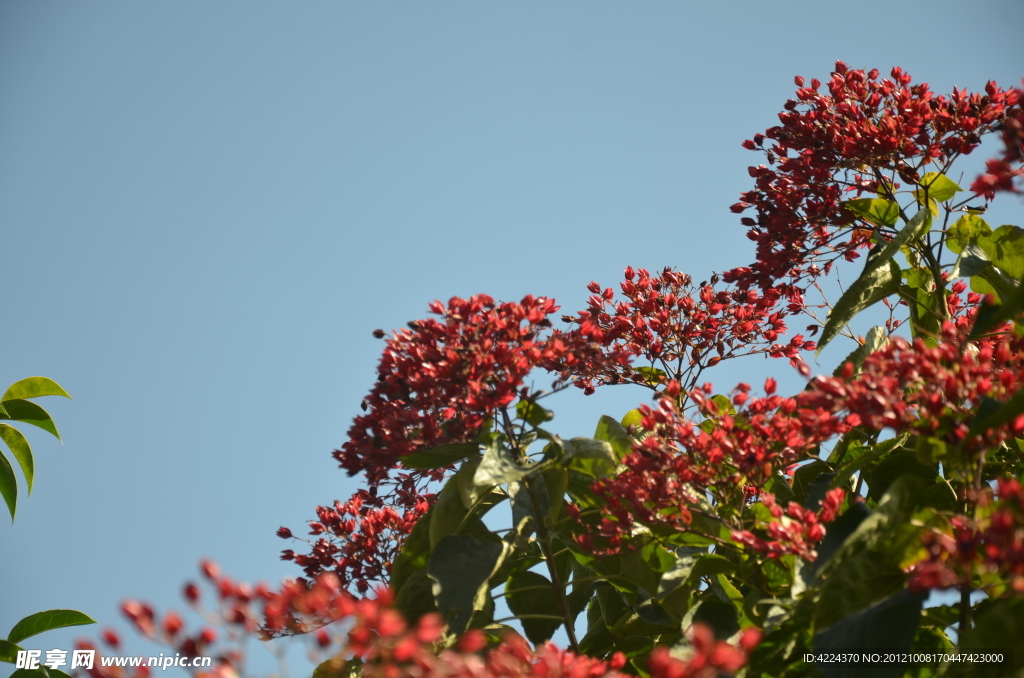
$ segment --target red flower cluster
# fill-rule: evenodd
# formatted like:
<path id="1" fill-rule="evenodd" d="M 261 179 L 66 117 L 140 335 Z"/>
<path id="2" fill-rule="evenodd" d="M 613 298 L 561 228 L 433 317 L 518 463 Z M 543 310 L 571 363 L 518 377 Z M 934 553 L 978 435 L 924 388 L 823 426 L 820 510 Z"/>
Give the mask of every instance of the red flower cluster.
<path id="1" fill-rule="evenodd" d="M 337 500 L 333 507 L 317 507 L 318 521 L 310 522 L 311 534 L 319 536 L 308 555 L 296 555 L 292 550 L 284 550 L 282 560 L 293 560 L 304 569 L 309 579 L 315 579 L 322 573 L 333 569 L 342 577 L 346 587 L 353 585 L 361 593 L 366 592 L 375 583 L 386 583 L 392 562 L 399 552 L 405 536 L 409 534 L 416 522 L 429 508 L 428 498 L 422 498 L 411 508 L 396 510 L 389 507 L 373 508 L 373 497 L 365 490 L 359 490 L 344 504 Z M 292 534 L 286 527 L 277 532 L 283 538 L 291 538 Z"/>
<path id="2" fill-rule="evenodd" d="M 566 380 L 575 379 L 584 387 L 595 375 L 619 368 L 629 360 L 625 354 L 602 350 L 600 329 L 589 325 L 568 333 L 551 329 L 550 315 L 559 309 L 552 299 L 528 296 L 519 303 L 498 303 L 484 294 L 467 299 L 452 298 L 446 306 L 434 301 L 429 309 L 441 319 L 418 320 L 388 339 L 378 369 L 378 381 L 363 403 L 366 413 L 356 418 L 349 432 L 349 440 L 333 455 L 351 475 L 364 471 L 371 489 L 358 491 L 347 503 L 317 507 L 318 521 L 311 522 L 311 534 L 319 537 L 307 556 L 284 550 L 282 558 L 298 562 L 310 578 L 333 569 L 346 584 L 365 592 L 372 582 L 383 582 L 397 551 L 418 517 L 425 513 L 434 497 L 426 488 L 446 475 L 447 469 L 412 470 L 399 468 L 402 458 L 418 450 L 475 440 L 487 419 L 519 397 L 532 396 L 522 384 L 533 368 L 543 368 L 560 374 L 551 390 L 565 387 Z M 292 532 L 285 530 L 281 535 L 288 539 Z"/>
<path id="3" fill-rule="evenodd" d="M 987 164 L 987 171 L 972 184 L 971 190 L 989 200 L 993 199 L 996 191 L 1024 192 L 1024 188 L 1019 181 L 1024 174 L 1024 109 L 1018 109 L 1015 115 L 1009 117 L 1003 122 L 1001 131 L 1005 150 L 1001 158 L 989 160 Z M 1024 103 L 1024 89 L 1014 90 L 1018 105 Z"/>
<path id="4" fill-rule="evenodd" d="M 874 226 L 858 219 L 841 204 L 844 191 L 895 190 L 897 177 L 908 184 L 918 184 L 922 167 L 931 162 L 947 163 L 959 155 L 967 155 L 978 145 L 981 136 L 996 129 L 1010 116 L 1018 114 L 1018 95 L 988 82 L 985 95 L 954 89 L 952 96 L 936 96 L 925 83 L 911 85 L 911 76 L 894 67 L 890 79 L 879 79 L 879 71 L 851 70 L 840 60 L 827 84 L 828 94 L 820 92 L 821 84 L 816 78 L 806 88 L 804 78 L 796 76 L 797 97 L 786 102 L 779 125 L 742 143 L 746 149 L 764 151 L 769 165 L 748 168 L 757 184 L 730 208 L 737 214 L 754 207 L 757 216 L 742 218 L 750 239 L 757 243 L 757 261 L 749 268 L 738 268 L 726 274 L 726 281 L 738 280 L 742 286 L 775 287 L 780 280 L 817 277 L 839 258 L 855 259 L 857 248 L 867 245 Z M 877 173 L 864 179 L 860 174 L 866 166 Z M 786 285 L 787 294 L 796 290 Z M 773 142 L 767 149 L 765 139 Z"/>
<path id="5" fill-rule="evenodd" d="M 702 503 L 705 489 L 712 487 L 722 500 L 741 506 L 751 493 L 750 486 L 759 488 L 778 470 L 809 458 L 817 445 L 849 429 L 845 420 L 820 408 L 804 406 L 800 396 L 788 399 L 774 394 L 775 380 L 768 380 L 765 398 L 748 398 L 749 386 L 741 384 L 733 394 L 732 404 L 739 409 L 733 414 L 724 413 L 710 396 L 710 384 L 689 394 L 708 418 L 700 427 L 682 416 L 672 396 L 672 384 L 655 408 L 641 406 L 643 430 L 653 432 L 634 447 L 634 451 L 624 462 L 627 468 L 618 475 L 598 482 L 594 489 L 606 500 L 605 515 L 597 529 L 598 535 L 607 539 L 611 551 L 619 548 L 623 537 L 630 534 L 635 523 L 671 526 L 676 532 L 691 529 L 693 514 Z"/>
<path id="6" fill-rule="evenodd" d="M 588 337 L 580 333 L 567 334 L 550 330 L 549 316 L 559 309 L 554 300 L 527 296 L 519 303 L 498 303 L 484 294 L 465 300 L 453 297 L 446 307 L 435 300 L 429 310 L 441 318 L 410 322 L 410 329 L 399 331 L 389 338 L 378 368 L 378 382 L 363 402 L 367 413 L 356 418 L 349 432 L 349 440 L 333 455 L 351 475 L 364 471 L 371 486 L 388 480 L 401 458 L 417 450 L 474 440 L 486 420 L 499 409 L 507 406 L 522 394 L 524 378 L 536 367 L 601 363 L 601 356 Z M 413 471 L 399 482 L 398 505 L 412 506 L 420 495 L 416 485 L 419 480 L 439 480 L 444 471 Z"/>
<path id="7" fill-rule="evenodd" d="M 761 501 L 769 510 L 774 519 L 764 527 L 771 541 L 763 540 L 750 531 L 733 531 L 732 539 L 772 558 L 779 558 L 785 555 L 794 554 L 808 561 L 814 561 L 817 557 L 814 547 L 825 535 L 824 523 L 830 522 L 836 518 L 845 497 L 845 489 L 835 488 L 827 492 L 819 513 L 806 509 L 795 502 L 790 502 L 785 511 L 776 503 L 774 495 L 767 493 L 763 494 Z"/>
<path id="8" fill-rule="evenodd" d="M 622 353 L 643 358 L 666 373 L 664 381 L 675 380 L 690 388 L 702 369 L 729 358 L 760 353 L 775 357 L 789 358 L 794 365 L 801 361 L 799 351 L 814 349 L 815 344 L 797 334 L 786 344 L 775 343 L 786 330 L 783 312 L 775 311 L 780 295 L 775 289 L 759 294 L 752 290 L 716 290 L 717 275 L 712 277 L 712 283 L 694 286 L 689 275 L 667 268 L 654 277 L 647 270 L 628 267 L 620 287 L 625 300 L 616 302 L 613 288 L 602 289 L 597 282 L 590 283 L 589 307 L 575 318 L 568 315 L 565 320 L 578 323 L 585 329 L 595 326 L 600 329 L 603 345 L 618 355 Z M 634 382 L 654 387 L 657 383 L 650 374 L 610 360 L 609 366 L 615 370 L 601 374 L 602 383 Z"/>
<path id="9" fill-rule="evenodd" d="M 910 587 L 916 590 L 939 589 L 957 586 L 970 581 L 977 575 L 995 575 L 1018 593 L 1024 593 L 1024 489 L 1016 479 L 999 479 L 997 501 L 992 503 L 987 489 L 977 498 L 980 517 L 976 520 L 961 515 L 954 516 L 950 521 L 951 533 L 933 531 L 925 533 L 923 544 L 928 552 L 928 557 L 911 568 Z"/>
<path id="10" fill-rule="evenodd" d="M 888 346 L 868 357 L 855 377 L 852 364 L 845 365 L 840 377 L 816 377 L 805 391 L 790 399 L 774 395 L 774 381 L 766 384 L 767 397 L 750 399 L 747 385 L 741 384 L 731 398 L 736 413 L 724 413 L 710 396 L 710 384 L 689 393 L 708 419 L 699 427 L 681 415 L 677 405 L 675 384 L 670 384 L 655 408 L 641 406 L 643 429 L 654 433 L 636 445 L 624 463 L 629 467 L 619 475 L 598 482 L 594 487 L 608 503 L 595 535 L 607 539 L 608 549 L 617 549 L 634 524 L 667 525 L 678 531 L 688 530 L 706 488 L 713 488 L 723 499 L 739 506 L 751 492 L 745 488 L 762 486 L 776 470 L 813 457 L 815 447 L 857 425 L 872 430 L 892 429 L 899 433 L 908 431 L 945 442 L 951 451 L 958 448 L 964 459 L 950 457 L 947 461 L 963 464 L 982 450 L 990 449 L 1024 432 L 1024 416 L 971 437 L 967 435 L 982 399 L 1006 400 L 1024 385 L 1024 339 L 1005 335 L 968 350 L 953 324 L 944 324 L 943 343 L 931 348 L 921 339 L 912 344 L 894 337 Z M 594 548 L 589 533 L 581 543 Z M 781 531 L 775 541 L 785 544 Z"/>
<path id="11" fill-rule="evenodd" d="M 235 678 L 244 671 L 244 655 L 241 651 L 245 638 L 258 635 L 262 640 L 288 631 L 312 634 L 320 657 L 333 657 L 338 673 L 352 660 L 360 663 L 360 675 L 370 678 L 399 678 L 404 675 L 425 678 L 625 678 L 619 671 L 626 665 L 626 657 L 618 652 L 606 660 L 575 654 L 547 643 L 533 650 L 522 637 L 512 632 L 499 641 L 473 629 L 463 634 L 452 648 L 436 653 L 445 628 L 438 614 L 425 614 L 411 627 L 393 605 L 393 596 L 387 588 L 377 589 L 375 597 L 357 599 L 347 592 L 334 574 L 324 574 L 310 586 L 288 581 L 277 591 L 232 582 L 211 563 L 203 563 L 203 570 L 218 592 L 220 608 L 216 618 L 239 647 L 226 650 L 215 647 L 216 635 L 212 628 L 204 628 L 193 645 L 181 640 L 183 624 L 174 612 L 164 616 L 164 633 L 154 633 L 155 612 L 148 606 L 132 602 L 124 604 L 124 611 L 143 634 L 188 656 L 215 656 L 217 663 L 210 671 L 197 673 L 197 678 Z M 736 647 L 714 639 L 711 629 L 696 624 L 691 631 L 692 656 L 684 662 L 659 654 L 649 662 L 651 678 L 705 677 L 738 670 L 761 635 L 756 629 L 748 629 Z M 94 678 L 125 678 L 125 669 L 96 664 L 89 674 Z M 199 603 L 195 586 L 185 592 L 191 605 Z M 116 649 L 120 640 L 110 631 L 106 642 Z M 94 649 L 93 644 L 80 640 L 79 647 Z M 344 621 L 344 632 L 332 624 Z M 165 629 L 170 619 L 175 619 L 172 630 Z M 145 678 L 145 672 L 138 672 L 135 678 Z"/>
<path id="12" fill-rule="evenodd" d="M 1024 339 L 1004 335 L 980 346 L 967 346 L 953 324 L 946 322 L 942 330 L 942 342 L 931 348 L 920 338 L 912 344 L 901 338 L 893 337 L 888 346 L 866 358 L 858 375 L 854 377 L 852 364 L 845 365 L 841 377 L 818 377 L 799 398 L 803 406 L 834 414 L 848 412 L 846 422 L 874 430 L 891 429 L 899 433 L 908 431 L 940 440 L 968 455 L 999 446 L 1001 442 L 1024 432 L 1024 417 L 968 438 L 968 432 L 977 415 L 977 408 L 984 398 L 1005 401 L 1024 385 Z"/>
<path id="13" fill-rule="evenodd" d="M 757 644 L 761 636 L 761 631 L 753 627 L 745 629 L 736 646 L 715 639 L 713 632 L 709 627 L 695 623 L 689 634 L 689 640 L 693 653 L 686 661 L 672 657 L 668 648 L 662 647 L 656 648 L 652 653 L 648 668 L 652 677 L 663 678 L 717 678 L 724 673 L 734 673 L 747 663 L 747 655 Z"/>

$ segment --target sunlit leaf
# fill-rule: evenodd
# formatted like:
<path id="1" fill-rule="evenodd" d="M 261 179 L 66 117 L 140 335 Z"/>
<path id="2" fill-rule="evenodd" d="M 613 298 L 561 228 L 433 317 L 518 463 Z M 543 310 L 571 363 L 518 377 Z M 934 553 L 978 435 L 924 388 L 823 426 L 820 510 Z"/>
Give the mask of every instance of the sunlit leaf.
<path id="1" fill-rule="evenodd" d="M 30 401 L 15 399 L 3 402 L 7 415 L 0 415 L 0 419 L 18 421 L 33 425 L 45 430 L 60 439 L 58 431 L 50 415 L 40 406 Z"/>
<path id="2" fill-rule="evenodd" d="M 23 434 L 15 428 L 5 424 L 0 424 L 0 437 L 7 445 L 18 462 L 26 479 L 27 492 L 30 496 L 32 490 L 34 477 L 34 464 L 30 446 Z"/>
<path id="3" fill-rule="evenodd" d="M 43 632 L 59 628 L 80 625 L 86 625 L 96 623 L 93 619 L 79 611 L 62 609 L 57 609 L 39 612 L 28 616 L 19 621 L 7 635 L 7 640 L 14 643 L 18 643 L 25 639 Z"/>
<path id="4" fill-rule="evenodd" d="M 28 399 L 50 395 L 71 398 L 57 383 L 45 377 L 30 377 L 16 382 L 9 387 L 0 399 L 1 402 L 14 399 Z"/>

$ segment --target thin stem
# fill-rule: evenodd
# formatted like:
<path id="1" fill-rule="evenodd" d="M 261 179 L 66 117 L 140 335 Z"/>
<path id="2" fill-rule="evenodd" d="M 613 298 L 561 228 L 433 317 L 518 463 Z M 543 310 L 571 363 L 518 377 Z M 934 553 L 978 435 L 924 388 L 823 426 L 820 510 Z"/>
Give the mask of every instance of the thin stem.
<path id="1" fill-rule="evenodd" d="M 580 651 L 574 628 L 574 619 L 567 602 L 563 583 L 555 565 L 550 536 L 544 517 L 541 511 L 540 495 L 533 480 L 528 478 L 523 480 L 529 494 L 536 524 L 536 528 L 539 544 L 543 553 L 552 584 L 552 589 L 562 614 L 562 618 L 572 649 L 577 655 Z"/>

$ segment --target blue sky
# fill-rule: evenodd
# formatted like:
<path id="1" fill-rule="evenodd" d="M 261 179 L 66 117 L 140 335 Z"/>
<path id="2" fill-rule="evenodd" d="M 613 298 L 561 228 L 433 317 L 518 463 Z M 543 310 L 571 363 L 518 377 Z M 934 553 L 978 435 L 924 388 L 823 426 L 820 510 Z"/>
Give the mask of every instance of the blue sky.
<path id="1" fill-rule="evenodd" d="M 753 248 L 728 207 L 750 184 L 746 165 L 762 162 L 739 143 L 774 123 L 796 74 L 825 79 L 837 57 L 854 67 L 902 68 L 944 93 L 954 85 L 980 90 L 989 78 L 1009 86 L 1024 77 L 1023 15 L 1013 0 L 950 2 L 495 3 L 41 2 L 6 0 L 0 4 L 0 276 L 4 291 L 2 384 L 37 373 L 58 380 L 76 400 L 48 403 L 65 443 L 29 432 L 36 451 L 37 485 L 12 526 L 0 521 L 0 634 L 35 610 L 70 606 L 123 630 L 116 605 L 127 596 L 180 608 L 178 592 L 201 556 L 212 557 L 239 579 L 276 581 L 299 572 L 276 558 L 286 544 L 273 535 L 280 524 L 299 532 L 318 504 L 348 497 L 357 486 L 331 459 L 370 384 L 382 344 L 370 334 L 422 316 L 431 300 L 484 292 L 513 301 L 528 293 L 558 298 L 566 312 L 584 308 L 588 281 L 615 284 L 625 266 L 676 266 L 700 278 L 751 261 Z M 602 412 L 620 416 L 644 394 L 611 390 L 588 399 L 573 393 L 552 402 L 563 435 L 587 435 Z M 709 377 L 724 387 L 781 373 L 791 391 L 802 384 L 783 363 L 754 359 L 725 364 Z M 994 206 L 992 223 L 1020 223 L 1020 203 Z M 47 648 L 69 646 L 77 631 L 40 637 Z M 824 371 L 850 348 L 843 345 L 821 357 Z"/>

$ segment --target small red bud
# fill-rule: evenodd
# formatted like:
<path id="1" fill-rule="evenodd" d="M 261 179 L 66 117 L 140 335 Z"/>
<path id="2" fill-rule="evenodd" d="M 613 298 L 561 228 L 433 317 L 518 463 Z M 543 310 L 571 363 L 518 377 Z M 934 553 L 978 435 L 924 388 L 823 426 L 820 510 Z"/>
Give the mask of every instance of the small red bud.
<path id="1" fill-rule="evenodd" d="M 215 562 L 208 560 L 203 560 L 200 564 L 204 576 L 211 580 L 216 580 L 220 573 L 220 568 Z"/>
<path id="2" fill-rule="evenodd" d="M 293 537 L 292 533 L 289 528 L 281 526 L 276 532 L 277 536 L 284 539 L 288 539 Z"/>

